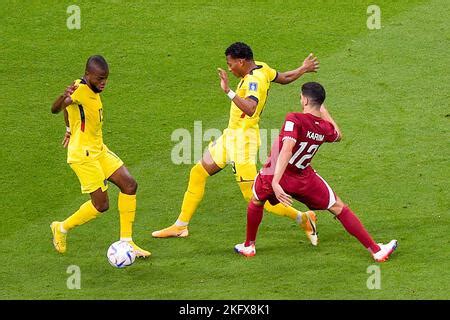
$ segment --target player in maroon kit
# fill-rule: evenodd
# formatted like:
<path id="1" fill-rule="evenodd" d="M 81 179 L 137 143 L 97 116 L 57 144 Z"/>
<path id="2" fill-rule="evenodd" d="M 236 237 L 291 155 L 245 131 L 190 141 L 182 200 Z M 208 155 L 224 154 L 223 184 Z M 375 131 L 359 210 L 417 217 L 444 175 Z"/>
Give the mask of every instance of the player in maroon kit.
<path id="1" fill-rule="evenodd" d="M 333 191 L 326 181 L 315 172 L 309 164 L 323 142 L 340 142 L 341 133 L 339 128 L 332 118 L 323 104 L 325 97 L 325 89 L 318 83 L 310 82 L 303 85 L 301 91 L 301 102 L 304 113 L 289 113 L 281 130 L 278 141 L 273 144 L 270 157 L 256 178 L 253 187 L 253 197 L 248 206 L 247 213 L 247 230 L 246 241 L 235 246 L 235 251 L 245 256 L 254 256 L 256 252 L 255 245 L 257 231 L 263 216 L 263 205 L 267 201 L 274 205 L 280 202 L 287 206 L 292 204 L 293 198 L 303 203 L 312 210 L 327 210 L 334 214 L 348 232 L 359 240 L 363 246 L 367 248 L 377 262 L 384 262 L 397 247 L 397 240 L 392 240 L 387 244 L 375 243 L 358 218 L 342 201 Z"/>

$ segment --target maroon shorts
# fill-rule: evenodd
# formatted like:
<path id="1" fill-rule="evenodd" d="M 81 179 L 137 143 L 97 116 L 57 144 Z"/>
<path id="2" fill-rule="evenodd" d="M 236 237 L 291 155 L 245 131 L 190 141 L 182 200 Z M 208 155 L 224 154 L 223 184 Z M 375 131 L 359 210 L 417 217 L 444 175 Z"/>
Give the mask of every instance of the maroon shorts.
<path id="1" fill-rule="evenodd" d="M 315 171 L 312 170 L 308 175 L 302 176 L 293 174 L 285 173 L 280 181 L 280 184 L 284 191 L 295 199 L 301 202 L 312 210 L 326 210 L 336 203 L 336 195 L 324 179 L 318 175 Z M 259 173 L 256 178 L 253 187 L 253 193 L 256 199 L 263 201 L 268 201 L 273 205 L 279 204 L 279 201 L 276 197 L 272 188 L 272 183 L 273 175 L 263 175 Z"/>

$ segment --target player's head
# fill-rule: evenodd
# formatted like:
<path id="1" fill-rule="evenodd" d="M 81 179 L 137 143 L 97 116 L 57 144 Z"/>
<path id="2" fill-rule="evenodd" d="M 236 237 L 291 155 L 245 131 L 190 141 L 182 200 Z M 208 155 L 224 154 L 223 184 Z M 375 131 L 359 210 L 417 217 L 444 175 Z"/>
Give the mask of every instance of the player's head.
<path id="1" fill-rule="evenodd" d="M 322 104 L 325 100 L 326 94 L 324 87 L 320 84 L 316 82 L 308 82 L 303 84 L 301 88 L 301 101 L 303 109 L 306 107 L 319 109 Z"/>
<path id="2" fill-rule="evenodd" d="M 253 53 L 251 48 L 247 44 L 240 42 L 236 42 L 231 45 L 225 50 L 225 54 L 229 71 L 233 73 L 237 77 L 243 77 L 246 73 L 248 68 L 247 64 L 253 62 Z"/>
<path id="3" fill-rule="evenodd" d="M 85 74 L 85 79 L 90 88 L 95 92 L 98 93 L 103 91 L 106 85 L 107 80 L 109 73 L 109 69 L 108 65 L 106 61 L 101 55 L 95 55 L 88 58 L 86 65 Z"/>

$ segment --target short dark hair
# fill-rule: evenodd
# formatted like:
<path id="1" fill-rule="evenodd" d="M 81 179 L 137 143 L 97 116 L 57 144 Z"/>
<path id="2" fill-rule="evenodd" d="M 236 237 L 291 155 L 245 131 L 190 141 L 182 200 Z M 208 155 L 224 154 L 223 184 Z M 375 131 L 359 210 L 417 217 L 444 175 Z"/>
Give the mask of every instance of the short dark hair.
<path id="1" fill-rule="evenodd" d="M 87 71 L 91 69 L 94 65 L 100 69 L 101 69 L 104 71 L 109 71 L 109 67 L 104 57 L 100 55 L 93 55 L 88 58 L 86 65 L 86 69 Z"/>
<path id="2" fill-rule="evenodd" d="M 302 95 L 306 97 L 311 100 L 312 104 L 320 106 L 324 101 L 326 97 L 326 93 L 324 87 L 320 84 L 316 82 L 308 82 L 304 84 L 303 84 L 301 89 Z"/>
<path id="3" fill-rule="evenodd" d="M 225 50 L 225 56 L 230 56 L 235 59 L 241 59 L 252 60 L 253 58 L 253 53 L 251 48 L 246 44 L 242 42 L 236 42 L 231 45 Z"/>

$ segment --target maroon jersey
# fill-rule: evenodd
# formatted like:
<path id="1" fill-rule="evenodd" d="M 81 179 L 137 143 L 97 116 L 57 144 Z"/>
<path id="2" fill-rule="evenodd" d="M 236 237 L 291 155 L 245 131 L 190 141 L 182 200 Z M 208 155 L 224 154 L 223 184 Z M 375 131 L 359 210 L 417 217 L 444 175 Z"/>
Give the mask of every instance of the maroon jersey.
<path id="1" fill-rule="evenodd" d="M 288 174 L 305 175 L 314 172 L 310 166 L 311 161 L 321 145 L 325 142 L 333 142 L 337 140 L 338 134 L 333 125 L 329 122 L 321 118 L 308 113 L 289 113 L 286 117 L 286 119 L 279 135 L 278 141 L 274 143 L 271 150 L 271 154 L 264 167 L 261 173 L 263 175 L 273 175 L 275 170 L 275 165 L 282 147 L 284 140 L 289 139 L 295 141 L 296 143 L 292 151 L 293 153 L 285 172 Z"/>

